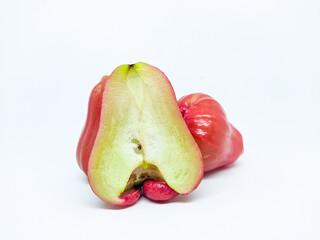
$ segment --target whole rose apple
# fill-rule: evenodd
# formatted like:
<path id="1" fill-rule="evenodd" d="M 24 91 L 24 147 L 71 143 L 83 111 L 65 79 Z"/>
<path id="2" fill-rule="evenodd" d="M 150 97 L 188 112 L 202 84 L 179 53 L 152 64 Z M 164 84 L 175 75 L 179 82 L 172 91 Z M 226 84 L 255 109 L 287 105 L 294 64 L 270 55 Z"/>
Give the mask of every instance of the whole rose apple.
<path id="1" fill-rule="evenodd" d="M 207 172 L 217 168 L 231 164 L 243 153 L 243 141 L 242 136 L 238 130 L 234 126 L 230 124 L 222 107 L 218 102 L 208 95 L 201 93 L 195 93 L 182 97 L 178 102 L 179 108 L 190 131 L 198 145 L 202 154 L 204 165 L 204 171 Z"/>

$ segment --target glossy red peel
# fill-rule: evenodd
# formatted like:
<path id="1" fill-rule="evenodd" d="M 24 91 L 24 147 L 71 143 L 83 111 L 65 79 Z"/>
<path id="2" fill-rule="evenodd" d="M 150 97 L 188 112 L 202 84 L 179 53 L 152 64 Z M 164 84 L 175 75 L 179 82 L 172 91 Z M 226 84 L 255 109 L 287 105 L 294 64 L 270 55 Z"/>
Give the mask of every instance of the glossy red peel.
<path id="1" fill-rule="evenodd" d="M 78 144 L 77 149 L 77 160 L 79 167 L 83 170 L 86 175 L 88 171 L 88 163 L 89 159 L 95 140 L 97 133 L 99 129 L 99 125 L 101 112 L 102 96 L 104 91 L 105 85 L 107 81 L 109 76 L 104 76 L 102 79 L 93 89 L 90 96 L 88 107 L 87 119 Z"/>
<path id="2" fill-rule="evenodd" d="M 120 204 L 117 205 L 119 206 L 129 206 L 137 202 L 141 195 L 141 190 L 139 189 L 130 189 L 122 193 L 119 197 L 119 198 L 125 200 Z"/>
<path id="3" fill-rule="evenodd" d="M 195 94 L 191 94 L 183 97 L 178 101 L 179 108 L 190 131 L 198 145 L 202 154 L 204 165 L 204 171 L 207 172 L 217 168 L 231 164 L 243 153 L 243 141 L 242 136 L 238 130 L 234 126 L 229 123 L 225 113 L 221 105 L 211 97 L 208 95 L 200 93 Z"/>
<path id="4" fill-rule="evenodd" d="M 148 180 L 144 182 L 143 187 L 143 192 L 146 197 L 154 201 L 166 201 L 171 199 L 178 195 L 179 194 L 172 189 L 164 182 L 159 182 L 151 180 Z"/>

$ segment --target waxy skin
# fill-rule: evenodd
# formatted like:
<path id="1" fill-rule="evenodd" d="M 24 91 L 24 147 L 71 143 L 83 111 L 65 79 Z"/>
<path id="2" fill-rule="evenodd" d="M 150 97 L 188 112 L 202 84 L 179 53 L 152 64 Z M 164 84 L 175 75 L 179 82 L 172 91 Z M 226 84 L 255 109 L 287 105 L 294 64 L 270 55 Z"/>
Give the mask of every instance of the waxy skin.
<path id="1" fill-rule="evenodd" d="M 148 180 L 144 182 L 143 187 L 143 192 L 146 197 L 154 201 L 167 201 L 173 198 L 179 194 L 172 189 L 164 182 L 159 182 L 151 180 Z"/>
<path id="2" fill-rule="evenodd" d="M 88 169 L 88 165 L 89 159 L 93 146 L 99 127 L 100 118 L 101 112 L 102 97 L 104 90 L 105 85 L 109 77 L 110 76 L 104 76 L 100 82 L 95 86 L 91 92 L 89 100 L 87 118 L 83 131 L 82 131 L 80 139 L 78 143 L 76 155 L 78 164 L 79 166 L 84 172 L 87 176 Z"/>
<path id="3" fill-rule="evenodd" d="M 243 141 L 242 136 L 238 130 L 229 122 L 222 107 L 218 102 L 208 95 L 201 93 L 197 93 L 183 96 L 178 102 L 181 113 L 189 129 L 200 149 L 202 154 L 204 165 L 204 171 L 206 172 L 231 164 L 236 161 L 243 151 Z"/>

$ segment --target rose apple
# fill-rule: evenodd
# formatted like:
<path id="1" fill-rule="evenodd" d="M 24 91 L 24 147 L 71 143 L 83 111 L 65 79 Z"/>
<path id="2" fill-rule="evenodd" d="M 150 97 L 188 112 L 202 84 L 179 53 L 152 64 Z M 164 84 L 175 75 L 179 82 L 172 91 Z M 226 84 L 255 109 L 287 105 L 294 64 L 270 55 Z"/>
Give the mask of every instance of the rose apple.
<path id="1" fill-rule="evenodd" d="M 135 203 L 140 198 L 142 185 L 147 197 L 158 202 L 170 199 L 179 194 L 187 194 L 193 191 L 199 184 L 203 175 L 203 163 L 200 151 L 180 113 L 172 86 L 166 76 L 159 69 L 144 63 L 138 63 L 133 65 L 122 65 L 115 69 L 109 77 L 104 77 L 101 81 L 93 90 L 91 94 L 86 124 L 78 144 L 77 157 L 80 168 L 87 174 L 90 186 L 97 196 L 108 203 L 125 206 Z"/>
<path id="2" fill-rule="evenodd" d="M 233 163 L 243 152 L 243 141 L 242 136 L 238 130 L 233 125 L 229 123 L 225 113 L 222 107 L 218 102 L 208 95 L 200 93 L 195 93 L 182 97 L 178 102 L 181 113 L 190 131 L 198 145 L 201 151 L 203 159 L 205 172 Z"/>

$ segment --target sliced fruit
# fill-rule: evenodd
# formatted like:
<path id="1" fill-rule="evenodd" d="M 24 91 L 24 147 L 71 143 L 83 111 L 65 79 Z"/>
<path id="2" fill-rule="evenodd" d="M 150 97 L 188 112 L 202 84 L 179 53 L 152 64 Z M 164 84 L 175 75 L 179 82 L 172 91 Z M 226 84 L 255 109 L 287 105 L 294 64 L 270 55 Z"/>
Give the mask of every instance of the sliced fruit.
<path id="1" fill-rule="evenodd" d="M 84 137 L 88 143 L 95 139 L 91 151 L 88 145 L 90 155 L 87 174 L 91 188 L 101 199 L 115 205 L 130 205 L 139 199 L 143 182 L 150 179 L 164 183 L 176 193 L 187 194 L 194 190 L 201 181 L 203 174 L 203 164 L 200 151 L 195 141 L 189 131 L 179 111 L 174 92 L 168 79 L 160 70 L 145 63 L 139 63 L 132 65 L 122 65 L 115 69 L 105 83 L 102 98 L 100 102 L 101 106 L 100 112 L 95 119 L 99 119 L 97 134 L 93 133 L 88 137 Z M 81 162 L 83 169 L 85 164 Z"/>

